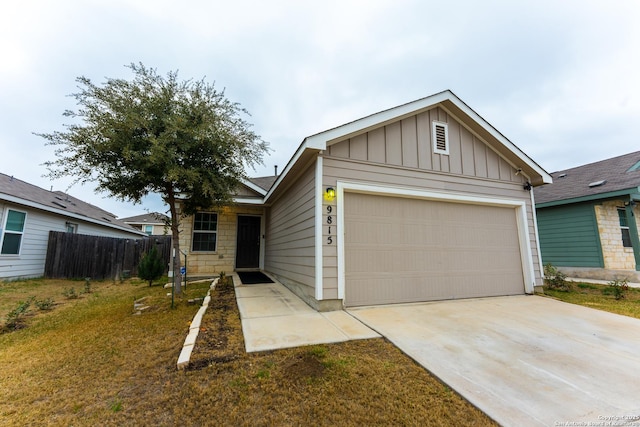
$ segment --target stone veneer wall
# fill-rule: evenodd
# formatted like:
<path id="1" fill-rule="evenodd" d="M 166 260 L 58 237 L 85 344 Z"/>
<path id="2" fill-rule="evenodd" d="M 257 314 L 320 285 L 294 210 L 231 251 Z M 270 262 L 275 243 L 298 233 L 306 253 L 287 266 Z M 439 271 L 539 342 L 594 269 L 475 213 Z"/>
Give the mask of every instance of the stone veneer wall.
<path id="1" fill-rule="evenodd" d="M 623 247 L 621 232 L 617 208 L 625 206 L 622 200 L 616 201 L 607 201 L 595 206 L 595 211 L 601 243 L 604 261 L 604 266 L 606 269 L 625 270 L 635 270 L 635 261 L 633 248 L 627 248 Z M 638 217 L 640 210 L 637 205 L 634 209 L 635 218 L 640 230 L 640 222 Z"/>
<path id="2" fill-rule="evenodd" d="M 192 252 L 191 247 L 191 242 L 194 216 L 190 216 L 182 219 L 180 230 L 180 249 L 188 254 L 187 276 L 200 276 L 215 275 L 221 272 L 229 273 L 234 271 L 235 265 L 237 229 L 237 215 L 263 215 L 264 209 L 260 207 L 233 206 L 212 210 L 203 210 L 203 212 L 214 212 L 218 213 L 217 243 L 215 252 Z M 182 255 L 181 264 L 184 265 L 184 255 Z"/>

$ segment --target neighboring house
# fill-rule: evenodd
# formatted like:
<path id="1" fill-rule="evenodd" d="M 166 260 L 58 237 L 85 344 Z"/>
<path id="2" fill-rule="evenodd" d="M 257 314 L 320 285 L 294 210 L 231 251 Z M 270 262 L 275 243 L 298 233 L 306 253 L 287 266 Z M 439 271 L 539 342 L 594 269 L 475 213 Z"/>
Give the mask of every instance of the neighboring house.
<path id="1" fill-rule="evenodd" d="M 553 184 L 535 188 L 536 206 L 541 249 L 543 262 L 555 265 L 578 277 L 612 279 L 621 272 L 628 272 L 632 278 L 640 269 L 640 242 L 638 233 L 640 208 L 640 151 L 621 156 L 553 173 Z M 605 269 L 600 271 L 592 269 Z"/>
<path id="2" fill-rule="evenodd" d="M 124 218 L 120 218 L 120 220 L 136 229 L 141 231 L 148 235 L 167 235 L 169 230 L 168 231 L 167 221 L 168 217 L 160 213 L 155 212 Z"/>
<path id="3" fill-rule="evenodd" d="M 131 238 L 141 238 L 145 235 L 117 219 L 113 214 L 59 191 L 49 191 L 4 174 L 0 173 L 0 279 L 43 276 L 44 270 L 49 231 L 57 231 L 101 236 Z"/>
<path id="4" fill-rule="evenodd" d="M 355 306 L 532 293 L 542 280 L 531 187 L 551 182 L 551 176 L 450 91 L 446 91 L 363 118 L 304 139 L 280 176 L 246 181 L 234 205 L 218 210 L 204 210 L 182 221 L 181 247 L 188 251 L 188 269 L 190 276 L 245 269 L 261 269 L 271 274 L 317 310 L 332 310 Z"/>

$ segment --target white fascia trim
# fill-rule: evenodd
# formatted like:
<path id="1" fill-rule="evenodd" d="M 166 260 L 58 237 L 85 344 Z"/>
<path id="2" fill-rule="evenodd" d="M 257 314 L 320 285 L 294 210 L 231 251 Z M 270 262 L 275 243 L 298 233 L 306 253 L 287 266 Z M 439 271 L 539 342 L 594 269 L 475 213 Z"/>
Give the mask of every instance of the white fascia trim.
<path id="1" fill-rule="evenodd" d="M 501 134 L 491 125 L 484 119 L 457 97 L 453 93 L 449 92 L 452 96 L 447 98 L 466 114 L 479 124 L 508 149 L 539 174 L 545 184 L 552 183 L 552 177 L 509 140 Z"/>
<path id="2" fill-rule="evenodd" d="M 0 196 L 0 200 L 3 200 L 12 203 L 40 210 L 70 218 L 94 224 L 135 234 L 143 237 L 147 237 L 146 233 L 134 229 L 130 229 L 118 225 L 100 221 L 89 217 L 59 209 L 54 208 L 34 202 L 9 195 L 4 194 Z"/>
<path id="3" fill-rule="evenodd" d="M 241 182 L 244 185 L 263 196 L 265 196 L 267 192 L 266 190 L 246 179 L 242 179 Z"/>
<path id="4" fill-rule="evenodd" d="M 234 197 L 233 200 L 234 203 L 241 204 L 257 205 L 261 205 L 265 204 L 263 199 L 252 198 Z"/>
<path id="5" fill-rule="evenodd" d="M 345 288 L 344 211 L 344 203 L 345 191 L 381 195 L 460 203 L 515 208 L 525 292 L 530 294 L 534 293 L 535 278 L 529 238 L 526 205 L 525 201 L 440 192 L 428 190 L 376 185 L 337 181 L 337 188 L 336 203 L 338 222 L 337 226 L 340 231 L 337 233 L 338 255 L 337 263 L 338 275 L 338 298 L 344 300 Z"/>
<path id="6" fill-rule="evenodd" d="M 388 122 L 404 116 L 409 115 L 417 111 L 451 98 L 454 95 L 449 91 L 445 91 L 440 93 L 379 112 L 318 134 L 308 137 L 307 142 L 310 147 L 314 147 L 322 150 L 326 150 L 327 144 L 329 142 L 380 124 Z"/>
<path id="7" fill-rule="evenodd" d="M 262 202 L 265 202 L 271 196 L 282 181 L 296 163 L 303 153 L 307 147 L 307 139 L 305 139 L 294 154 L 287 164 L 285 168 L 265 195 Z"/>
<path id="8" fill-rule="evenodd" d="M 323 299 L 323 223 L 322 225 L 323 217 L 322 213 L 323 201 L 323 157 L 318 155 L 316 159 L 315 182 L 315 204 L 314 208 L 315 212 L 315 298 L 318 302 Z"/>

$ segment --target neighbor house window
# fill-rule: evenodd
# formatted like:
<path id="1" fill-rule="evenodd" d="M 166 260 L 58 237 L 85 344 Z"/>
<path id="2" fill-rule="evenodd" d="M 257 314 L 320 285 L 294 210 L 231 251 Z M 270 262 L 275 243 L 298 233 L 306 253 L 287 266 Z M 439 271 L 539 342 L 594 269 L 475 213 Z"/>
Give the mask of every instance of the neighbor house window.
<path id="1" fill-rule="evenodd" d="M 78 225 L 74 223 L 67 222 L 66 225 L 66 232 L 74 234 L 77 233 Z"/>
<path id="2" fill-rule="evenodd" d="M 433 149 L 434 153 L 448 155 L 449 153 L 448 127 L 447 123 L 432 121 L 432 133 Z"/>
<path id="3" fill-rule="evenodd" d="M 153 225 L 145 225 L 144 228 L 144 232 L 148 235 L 152 235 L 153 233 Z"/>
<path id="4" fill-rule="evenodd" d="M 0 251 L 0 254 L 7 255 L 16 255 L 20 253 L 21 244 L 24 231 L 26 216 L 27 213 L 8 209 L 5 219 L 2 235 L 2 243 Z"/>
<path id="5" fill-rule="evenodd" d="M 196 213 L 194 217 L 193 235 L 192 242 L 192 251 L 216 251 L 217 231 L 217 213 Z"/>
<path id="6" fill-rule="evenodd" d="M 622 239 L 623 247 L 631 248 L 632 246 L 630 232 L 627 220 L 626 212 L 624 208 L 618 208 L 617 210 L 618 212 L 619 222 L 621 230 Z"/>

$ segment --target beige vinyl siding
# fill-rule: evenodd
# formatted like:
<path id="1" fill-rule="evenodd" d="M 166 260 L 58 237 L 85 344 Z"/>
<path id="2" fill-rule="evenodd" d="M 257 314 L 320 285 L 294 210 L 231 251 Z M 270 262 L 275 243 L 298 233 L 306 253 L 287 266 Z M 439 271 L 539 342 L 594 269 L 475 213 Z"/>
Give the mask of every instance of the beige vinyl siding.
<path id="1" fill-rule="evenodd" d="M 266 219 L 265 270 L 277 276 L 281 281 L 295 292 L 308 299 L 313 298 L 315 294 L 315 204 L 314 198 L 315 190 L 315 162 L 300 174 L 293 184 L 274 201 L 268 209 Z"/>
<path id="2" fill-rule="evenodd" d="M 536 285 L 541 285 L 542 278 L 539 266 L 539 256 L 536 243 L 530 193 L 524 190 L 521 183 L 516 181 L 473 177 L 448 173 L 421 170 L 412 168 L 393 166 L 325 156 L 323 163 L 324 167 L 324 186 L 335 186 L 338 180 L 345 182 L 355 182 L 368 184 L 420 189 L 465 195 L 491 197 L 523 201 L 526 206 L 531 251 Z M 337 275 L 337 270 L 330 272 L 326 271 L 337 262 L 332 252 L 328 252 L 325 244 L 325 255 L 323 260 L 326 278 L 323 284 L 324 298 L 336 298 L 338 294 L 337 283 L 332 278 Z M 494 174 L 501 173 L 497 170 Z"/>
<path id="3" fill-rule="evenodd" d="M 515 169 L 469 130 L 440 108 L 435 108 L 416 115 L 331 145 L 327 148 L 327 155 L 334 157 L 413 168 L 459 175 L 513 182 L 523 182 L 523 178 L 515 175 Z M 449 148 L 449 155 L 434 153 L 432 148 L 431 121 L 439 121 L 448 124 Z"/>

